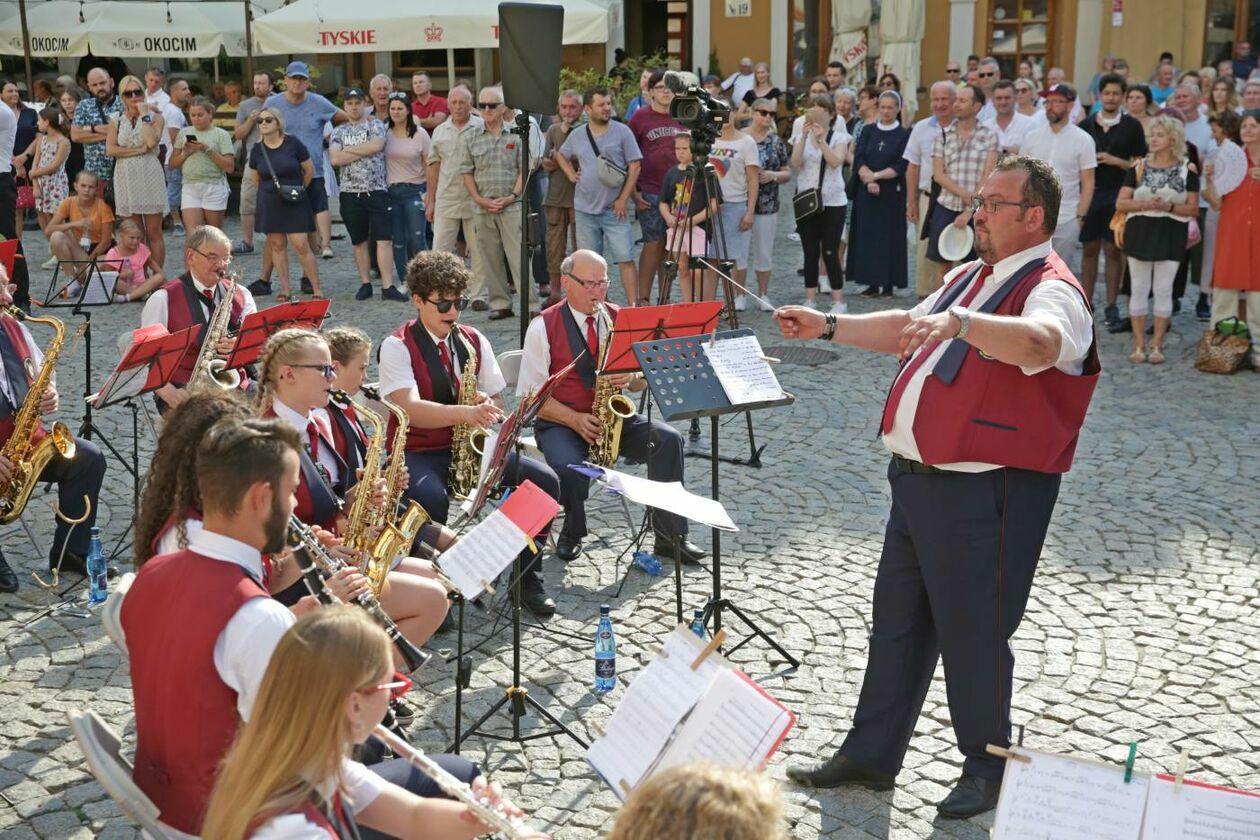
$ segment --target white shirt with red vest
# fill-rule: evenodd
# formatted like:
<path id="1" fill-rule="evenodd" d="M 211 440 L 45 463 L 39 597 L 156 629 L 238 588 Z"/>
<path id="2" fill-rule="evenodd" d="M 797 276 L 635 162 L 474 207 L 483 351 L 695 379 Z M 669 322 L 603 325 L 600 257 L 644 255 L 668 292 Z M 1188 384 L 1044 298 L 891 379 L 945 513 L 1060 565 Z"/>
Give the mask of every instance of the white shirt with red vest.
<path id="1" fill-rule="evenodd" d="M 29 352 L 32 363 L 37 375 L 43 364 L 44 354 L 34 338 L 29 328 L 24 323 L 13 321 L 17 329 L 24 337 L 26 348 Z M 16 398 L 16 391 L 8 376 L 4 365 L 0 363 L 0 391 L 14 408 L 15 413 L 21 406 L 21 401 Z"/>
<path id="2" fill-rule="evenodd" d="M 213 650 L 213 664 L 218 677 L 237 694 L 237 711 L 243 721 L 248 719 L 272 653 L 283 635 L 295 622 L 293 614 L 277 601 L 266 597 L 249 599 L 234 613 L 216 639 Z M 262 578 L 261 553 L 252 547 L 224 535 L 204 529 L 190 527 L 188 532 L 189 550 L 207 558 L 239 566 L 260 586 Z M 367 807 L 384 789 L 387 783 L 358 763 L 345 760 L 342 769 L 350 797 L 359 809 Z M 195 840 L 195 836 L 162 824 L 167 837 Z"/>
<path id="3" fill-rule="evenodd" d="M 277 399 L 273 399 L 272 408 L 278 418 L 298 432 L 303 443 L 308 442 L 308 425 L 311 420 L 315 420 L 320 436 L 317 461 L 328 473 L 330 483 L 335 486 L 340 479 L 340 465 L 335 454 L 336 448 L 332 437 L 331 422 L 325 410 L 320 416 L 315 411 L 305 416 Z"/>
<path id="4" fill-rule="evenodd" d="M 530 322 L 523 345 L 523 352 L 517 385 L 517 394 L 522 397 L 537 390 L 550 377 L 551 353 L 550 341 L 543 318 L 537 317 Z M 583 333 L 589 316 L 566 303 L 572 317 Z M 602 318 L 595 317 L 594 321 L 598 345 L 605 340 L 607 328 Z"/>
<path id="5" fill-rule="evenodd" d="M 168 294 L 166 289 L 160 288 L 150 294 L 141 313 L 141 327 L 156 324 L 168 325 Z M 194 287 L 198 291 L 204 315 L 208 319 L 213 314 L 208 302 L 204 298 L 204 292 L 216 290 L 219 281 L 216 280 L 209 285 L 203 284 L 197 277 L 192 276 Z M 238 283 L 237 287 L 243 294 L 242 318 L 256 311 L 257 307 L 255 300 L 247 288 Z"/>
<path id="6" fill-rule="evenodd" d="M 381 341 L 378 366 L 380 394 L 388 395 L 398 390 L 411 388 L 417 384 L 408 347 L 401 337 L 390 335 Z M 478 340 L 477 352 L 481 360 L 478 378 L 478 389 L 491 397 L 497 395 L 507 386 L 492 347 L 483 333 L 473 328 Z M 455 339 L 453 328 L 445 340 L 439 338 L 425 328 L 426 332 L 436 346 L 446 344 L 448 359 L 457 360 L 454 343 Z"/>
<path id="7" fill-rule="evenodd" d="M 1053 365 L 1020 368 L 1024 374 L 1031 376 L 1053 367 L 1071 376 L 1080 376 L 1094 337 L 1092 316 L 1080 294 L 1068 282 L 1039 282 L 1027 298 L 1021 315 L 1055 324 L 1062 338 L 1058 361 Z M 913 428 L 924 384 L 942 355 L 955 339 L 951 339 L 932 345 L 925 345 L 915 352 L 933 355 L 915 371 L 901 397 L 890 431 L 882 437 L 885 446 L 893 453 L 915 461 L 922 461 L 919 447 L 914 437 Z M 978 309 L 1012 276 L 1030 261 L 1048 256 L 1053 248 L 1048 240 L 997 262 L 981 290 L 967 307 L 973 311 Z M 909 311 L 910 318 L 916 318 L 930 314 L 937 301 L 955 279 L 970 271 L 977 264 L 973 262 L 959 266 L 946 275 L 944 285 Z M 960 472 L 980 472 L 1002 468 L 1000 464 L 976 462 L 957 462 L 934 465 L 942 469 Z"/>

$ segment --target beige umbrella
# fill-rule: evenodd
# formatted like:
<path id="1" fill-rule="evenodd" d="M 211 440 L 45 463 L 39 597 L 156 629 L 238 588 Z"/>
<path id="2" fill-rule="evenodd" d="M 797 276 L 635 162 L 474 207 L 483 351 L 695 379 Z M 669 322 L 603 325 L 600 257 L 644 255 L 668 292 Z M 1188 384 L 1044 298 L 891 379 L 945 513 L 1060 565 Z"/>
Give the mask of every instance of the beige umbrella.
<path id="1" fill-rule="evenodd" d="M 865 60 L 868 54 L 868 43 L 867 32 L 871 16 L 871 0 L 832 0 L 832 26 L 834 34 L 831 50 L 831 59 L 843 62 L 848 72 L 848 80 L 851 85 L 860 86 L 864 83 Z"/>
<path id="2" fill-rule="evenodd" d="M 882 44 L 880 59 L 881 73 L 891 72 L 898 76 L 902 83 L 901 91 L 910 115 L 917 113 L 917 93 L 920 71 L 920 45 L 925 29 L 925 0 L 885 0 L 881 11 L 880 33 Z"/>

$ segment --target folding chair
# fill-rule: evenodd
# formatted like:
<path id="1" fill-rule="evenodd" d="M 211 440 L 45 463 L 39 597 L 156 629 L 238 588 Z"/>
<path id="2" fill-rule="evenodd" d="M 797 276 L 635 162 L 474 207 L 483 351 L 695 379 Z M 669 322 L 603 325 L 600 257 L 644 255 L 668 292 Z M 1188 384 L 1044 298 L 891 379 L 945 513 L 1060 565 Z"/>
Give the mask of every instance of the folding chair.
<path id="1" fill-rule="evenodd" d="M 134 572 L 128 572 L 120 577 L 102 608 L 100 614 L 102 624 L 105 631 L 124 656 L 128 656 L 128 650 L 120 619 L 122 604 L 125 597 L 136 576 Z"/>
<path id="2" fill-rule="evenodd" d="M 133 765 L 120 753 L 121 739 L 94 711 L 71 710 L 67 714 L 70 728 L 84 755 L 92 773 L 117 804 L 124 815 L 138 824 L 157 840 L 167 840 L 168 836 L 158 824 L 159 809 L 135 783 L 132 777 Z"/>

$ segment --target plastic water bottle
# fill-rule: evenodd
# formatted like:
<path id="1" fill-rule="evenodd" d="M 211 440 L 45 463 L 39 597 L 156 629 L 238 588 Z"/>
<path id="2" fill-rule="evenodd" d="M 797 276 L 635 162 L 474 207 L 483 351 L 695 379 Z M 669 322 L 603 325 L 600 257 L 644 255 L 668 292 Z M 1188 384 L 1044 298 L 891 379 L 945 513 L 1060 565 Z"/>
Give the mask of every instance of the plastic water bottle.
<path id="1" fill-rule="evenodd" d="M 693 621 L 690 628 L 693 633 L 703 640 L 707 641 L 709 637 L 704 622 L 704 609 L 695 609 L 693 615 Z"/>
<path id="2" fill-rule="evenodd" d="M 664 575 L 662 564 L 659 559 L 654 555 L 648 552 L 641 550 L 637 550 L 632 555 L 633 563 L 648 574 L 655 577 Z"/>
<path id="3" fill-rule="evenodd" d="M 102 546 L 99 527 L 93 526 L 90 532 L 90 543 L 86 563 L 89 585 L 89 606 L 98 606 L 106 601 L 108 594 L 107 565 Z"/>
<path id="4" fill-rule="evenodd" d="M 616 642 L 611 619 L 609 605 L 601 605 L 600 616 L 595 637 L 594 655 L 595 659 L 595 691 L 600 694 L 612 691 L 616 686 Z"/>

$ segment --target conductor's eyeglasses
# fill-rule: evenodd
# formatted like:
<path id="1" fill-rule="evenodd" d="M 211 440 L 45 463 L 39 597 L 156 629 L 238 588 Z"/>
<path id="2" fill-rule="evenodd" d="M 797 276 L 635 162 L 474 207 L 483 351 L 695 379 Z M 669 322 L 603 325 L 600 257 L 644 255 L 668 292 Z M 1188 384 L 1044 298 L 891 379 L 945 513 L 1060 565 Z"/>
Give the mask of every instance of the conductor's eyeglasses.
<path id="1" fill-rule="evenodd" d="M 1037 205 L 1024 202 L 1005 201 L 993 198 L 987 198 L 980 196 L 976 196 L 970 201 L 969 206 L 970 210 L 974 215 L 982 206 L 987 214 L 994 214 L 998 212 L 1001 206 L 1007 205 L 1019 207 L 1023 209 L 1029 209 Z"/>
<path id="2" fill-rule="evenodd" d="M 603 288 L 609 287 L 609 279 L 606 277 L 596 280 L 586 280 L 571 274 L 567 274 L 566 276 L 575 281 L 588 290 L 593 290 Z"/>
<path id="3" fill-rule="evenodd" d="M 435 306 L 438 312 L 443 314 L 447 313 L 453 308 L 457 311 L 462 312 L 467 308 L 470 302 L 469 298 L 462 296 L 456 299 L 442 299 L 438 300 L 426 299 L 427 302 Z"/>

